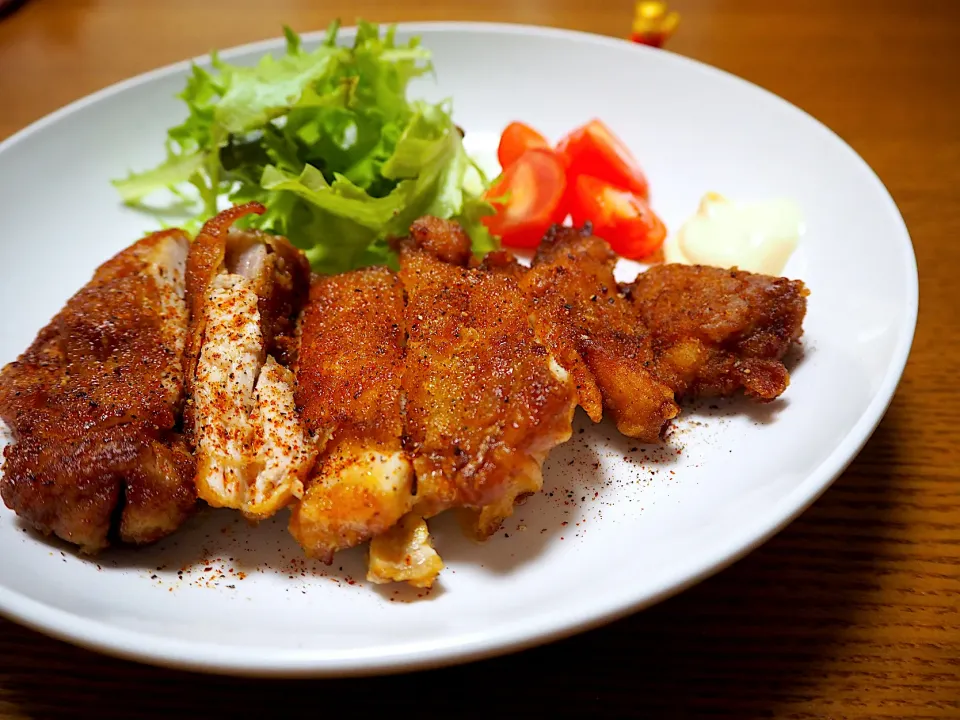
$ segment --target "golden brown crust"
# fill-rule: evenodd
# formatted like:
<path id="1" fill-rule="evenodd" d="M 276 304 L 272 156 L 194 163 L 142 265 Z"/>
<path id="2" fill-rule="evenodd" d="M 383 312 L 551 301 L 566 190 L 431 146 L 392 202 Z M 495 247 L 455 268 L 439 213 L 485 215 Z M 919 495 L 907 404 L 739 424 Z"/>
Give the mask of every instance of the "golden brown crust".
<path id="1" fill-rule="evenodd" d="M 730 395 L 741 389 L 758 400 L 771 400 L 779 396 L 789 384 L 789 375 L 781 359 L 801 334 L 808 291 L 802 282 L 739 271 L 709 267 L 670 264 L 655 267 L 640 275 L 625 289 L 645 326 L 649 328 L 653 340 L 655 374 L 681 397 Z"/>
<path id="2" fill-rule="evenodd" d="M 613 274 L 616 257 L 606 242 L 569 227 L 556 227 L 542 240 L 530 270 L 522 275 L 521 287 L 532 304 L 532 312 L 537 333 L 559 362 L 574 377 L 580 404 L 595 423 L 607 409 L 622 433 L 646 442 L 657 442 L 665 424 L 679 412 L 671 391 L 650 373 L 653 356 L 649 338 L 642 325 L 637 323 L 633 310 L 620 293 Z M 501 258 L 493 258 L 498 265 L 505 265 Z"/>
<path id="3" fill-rule="evenodd" d="M 311 289 L 310 300 L 301 320 L 297 403 L 309 432 L 326 447 L 319 458 L 314 474 L 306 481 L 303 499 L 293 510 L 289 529 L 308 553 L 329 563 L 335 551 L 357 545 L 391 527 L 412 507 L 412 474 L 409 457 L 401 445 L 403 426 L 401 398 L 404 330 L 403 290 L 396 275 L 386 268 L 372 268 L 318 278 Z"/>
<path id="4" fill-rule="evenodd" d="M 465 266 L 471 258 L 471 243 L 469 237 L 459 224 L 453 221 L 430 216 L 425 216 L 418 219 L 412 224 L 408 243 L 446 263 Z"/>
<path id="5" fill-rule="evenodd" d="M 144 238 L 103 264 L 85 287 L 75 294 L 18 360 L 6 366 L 0 374 L 0 415 L 13 432 L 17 443 L 5 448 L 4 476 L 0 488 L 5 504 L 42 532 L 52 533 L 91 552 L 106 547 L 113 532 L 126 542 L 151 542 L 175 529 L 193 509 L 192 460 L 175 431 L 182 402 L 181 357 L 186 320 L 183 292 L 182 264 L 188 238 L 173 229 Z"/>
<path id="6" fill-rule="evenodd" d="M 455 266 L 434 257 L 436 243 L 423 243 L 415 236 L 401 250 L 401 275 L 407 294 L 408 345 L 403 385 L 406 396 L 407 446 L 415 457 L 418 510 L 429 516 L 452 506 L 482 507 L 496 503 L 512 490 L 512 479 L 528 467 L 530 460 L 569 438 L 574 400 L 572 384 L 552 371 L 548 350 L 536 340 L 529 320 L 528 306 L 515 281 L 506 274 Z"/>
<path id="7" fill-rule="evenodd" d="M 382 443 L 399 442 L 403 429 L 400 407 L 400 379 L 403 371 L 404 311 L 403 291 L 398 277 L 387 268 L 368 268 L 338 275 L 318 277 L 310 291 L 310 300 L 302 315 L 300 357 L 296 398 L 304 421 L 313 435 L 322 434 L 331 427 Z"/>

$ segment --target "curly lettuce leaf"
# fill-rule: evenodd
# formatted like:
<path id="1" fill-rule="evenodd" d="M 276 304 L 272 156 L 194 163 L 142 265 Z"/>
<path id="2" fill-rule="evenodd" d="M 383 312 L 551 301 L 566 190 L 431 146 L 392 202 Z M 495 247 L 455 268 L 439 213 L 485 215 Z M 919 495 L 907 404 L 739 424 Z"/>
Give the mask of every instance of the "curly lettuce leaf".
<path id="1" fill-rule="evenodd" d="M 407 234 L 411 222 L 425 213 L 460 220 L 471 236 L 478 255 L 496 246 L 480 219 L 494 210 L 480 198 L 486 183 L 478 183 L 447 103 L 433 105 L 406 99 L 410 81 L 433 70 L 429 53 L 416 39 L 398 44 L 393 26 L 381 34 L 380 26 L 361 21 L 351 47 L 337 45 L 339 23 L 332 23 L 323 41 L 311 51 L 304 48 L 298 35 L 285 27 L 286 52 L 280 59 L 267 55 L 252 67 L 233 66 L 213 54 L 210 70 L 194 65 L 180 98 L 189 110 L 184 122 L 168 131 L 165 160 L 155 168 L 113 182 L 126 203 L 143 206 L 143 200 L 157 190 L 167 189 L 186 198 L 185 188 L 193 187 L 203 208 L 194 221 L 199 222 L 215 213 L 222 204 L 256 200 L 268 206 L 267 214 L 246 218 L 247 224 L 285 235 L 306 251 L 316 271 L 334 272 L 375 262 L 396 263 L 386 239 Z"/>
<path id="2" fill-rule="evenodd" d="M 214 109 L 213 124 L 227 134 L 240 135 L 262 127 L 272 120 L 288 113 L 291 107 L 297 105 L 309 87 L 335 73 L 337 64 L 347 59 L 347 51 L 336 47 L 321 46 L 315 52 L 305 53 L 299 50 L 278 60 L 269 55 L 264 56 L 254 68 L 234 67 L 221 62 L 216 65 L 221 74 L 221 81 L 226 90 Z"/>
<path id="3" fill-rule="evenodd" d="M 307 164 L 298 175 L 273 165 L 265 166 L 260 185 L 271 193 L 296 196 L 293 207 L 281 215 L 270 213 L 258 220 L 260 227 L 283 234 L 306 252 L 314 268 L 323 272 L 336 272 L 358 266 L 370 258 L 369 250 L 379 259 L 394 260 L 386 240 L 406 235 L 414 219 L 427 214 L 450 218 L 464 214 L 465 224 L 473 228 L 479 250 L 488 251 L 494 243 L 478 218 L 490 210 L 475 196 L 465 194 L 463 187 L 465 174 L 471 163 L 463 147 L 459 132 L 446 113 L 437 107 L 419 103 L 415 115 L 384 166 L 398 182 L 386 196 L 377 197 L 344 175 L 336 174 L 332 183 L 315 167 Z M 318 238 L 327 238 L 327 242 L 318 242 Z"/>

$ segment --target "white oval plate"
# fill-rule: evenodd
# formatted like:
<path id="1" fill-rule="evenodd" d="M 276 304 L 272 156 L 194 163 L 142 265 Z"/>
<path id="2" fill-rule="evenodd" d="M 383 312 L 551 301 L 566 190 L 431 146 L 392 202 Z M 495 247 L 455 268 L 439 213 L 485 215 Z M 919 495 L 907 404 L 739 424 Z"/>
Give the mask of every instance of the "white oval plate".
<path id="1" fill-rule="evenodd" d="M 482 547 L 462 538 L 451 521 L 436 521 L 437 547 L 449 566 L 437 588 L 423 599 L 408 589 L 376 587 L 363 581 L 363 550 L 344 552 L 331 569 L 304 561 L 280 520 L 251 530 L 229 513 L 205 511 L 173 537 L 149 549 L 112 551 L 91 561 L 25 530 L 11 512 L 0 508 L 0 612 L 45 633 L 119 656 L 207 671 L 263 675 L 324 675 L 384 672 L 451 663 L 513 650 L 589 628 L 663 599 L 729 564 L 779 530 L 813 501 L 856 455 L 884 413 L 900 378 L 913 337 L 918 301 L 916 264 L 907 230 L 888 193 L 868 166 L 833 133 L 792 105 L 740 79 L 678 56 L 611 39 L 565 31 L 505 25 L 444 23 L 401 26 L 400 36 L 419 35 L 436 56 L 437 80 L 418 84 L 414 92 L 431 99 L 453 96 L 455 116 L 477 149 L 490 151 L 499 130 L 514 118 L 529 122 L 554 139 L 593 116 L 603 118 L 633 149 L 650 177 L 655 208 L 675 230 L 709 189 L 743 200 L 787 195 L 801 205 L 807 224 L 806 235 L 784 274 L 806 280 L 811 290 L 803 354 L 784 398 L 766 407 L 735 401 L 688 410 L 666 449 L 640 448 L 605 424 L 593 428 L 579 413 L 575 438 L 551 454 L 544 493 L 528 501 L 498 536 Z M 11 361 L 101 262 L 154 226 L 152 219 L 122 207 L 108 180 L 160 160 L 165 129 L 180 120 L 184 108 L 172 97 L 181 89 L 188 66 L 182 63 L 125 81 L 56 112 L 0 145 L 0 195 L 4 200 L 4 230 L 0 243 L 0 303 L 8 309 L 0 342 L 0 362 Z M 233 62 L 252 62 L 267 51 L 283 52 L 280 39 L 225 52 Z"/>

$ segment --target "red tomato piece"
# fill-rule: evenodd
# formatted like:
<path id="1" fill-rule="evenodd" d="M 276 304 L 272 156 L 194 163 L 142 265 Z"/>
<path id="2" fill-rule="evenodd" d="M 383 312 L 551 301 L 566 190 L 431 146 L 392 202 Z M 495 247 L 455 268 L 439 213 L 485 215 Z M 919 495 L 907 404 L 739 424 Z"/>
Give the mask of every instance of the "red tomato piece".
<path id="1" fill-rule="evenodd" d="M 647 179 L 635 158 L 623 142 L 600 120 L 595 119 L 568 134 L 558 145 L 557 152 L 565 157 L 571 184 L 579 175 L 589 175 L 605 181 L 615 186 L 628 190 L 644 199 L 649 199 L 649 188 Z"/>
<path id="2" fill-rule="evenodd" d="M 563 164 L 552 150 L 531 149 L 524 153 L 504 171 L 499 180 L 486 191 L 485 196 L 497 209 L 496 215 L 482 218 L 492 234 L 499 236 L 504 245 L 516 247 L 536 247 L 551 224 L 562 222 L 565 216 L 561 203 L 565 193 L 566 181 Z M 496 201 L 507 195 L 506 203 Z"/>
<path id="3" fill-rule="evenodd" d="M 587 221 L 592 222 L 595 235 L 606 240 L 617 254 L 630 259 L 641 259 L 650 255 L 661 246 L 666 236 L 666 227 L 642 197 L 594 177 L 583 175 L 578 178 L 570 195 L 571 212 L 575 226 L 581 226 Z"/>
<path id="4" fill-rule="evenodd" d="M 498 148 L 498 159 L 501 167 L 504 171 L 517 160 L 526 150 L 533 149 L 551 150 L 551 146 L 545 138 L 534 129 L 520 122 L 512 122 L 503 131 Z"/>

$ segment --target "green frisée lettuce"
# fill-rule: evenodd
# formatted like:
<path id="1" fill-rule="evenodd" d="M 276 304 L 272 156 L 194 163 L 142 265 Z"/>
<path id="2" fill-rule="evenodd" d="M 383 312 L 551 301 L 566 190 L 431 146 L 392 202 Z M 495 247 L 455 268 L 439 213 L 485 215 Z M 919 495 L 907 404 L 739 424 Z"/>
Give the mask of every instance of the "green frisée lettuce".
<path id="1" fill-rule="evenodd" d="M 306 252 L 315 271 L 336 272 L 375 263 L 396 264 L 386 239 L 406 235 L 414 219 L 427 214 L 459 220 L 472 239 L 474 250 L 479 256 L 497 247 L 481 219 L 494 211 L 481 197 L 488 180 L 465 152 L 460 131 L 452 120 L 449 102 L 433 104 L 406 99 L 409 81 L 431 71 L 430 54 L 416 39 L 398 45 L 392 26 L 382 34 L 378 25 L 361 22 L 352 48 L 337 45 L 338 23 L 331 25 L 323 42 L 315 49 L 305 51 L 297 34 L 286 28 L 287 48 L 283 58 L 264 57 L 253 67 L 232 66 L 213 54 L 211 71 L 195 65 L 180 97 L 189 108 L 185 122 L 167 131 L 166 160 L 154 168 L 113 182 L 125 202 L 139 206 L 152 193 L 165 189 L 187 199 L 186 187 L 195 187 L 200 206 L 194 219 L 198 223 L 216 213 L 224 198 L 232 204 L 257 200 L 267 206 L 267 213 L 243 220 L 250 226 L 285 235 Z"/>

